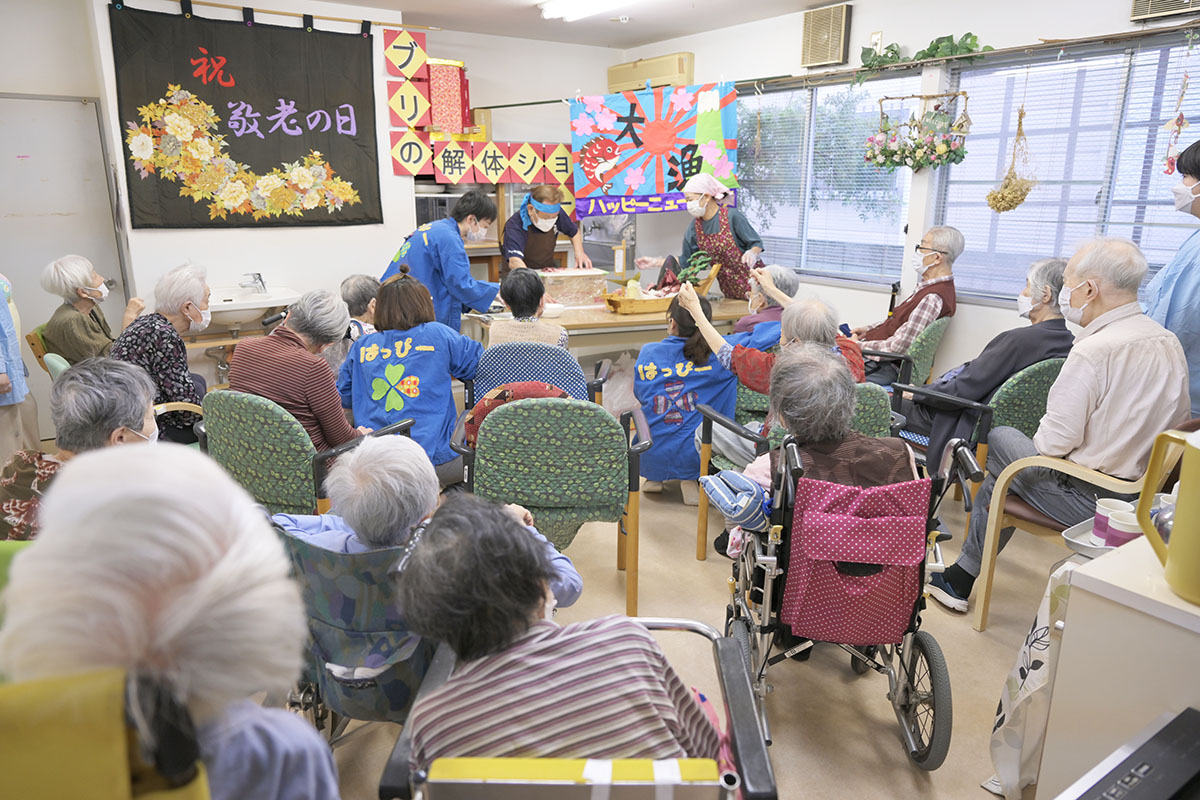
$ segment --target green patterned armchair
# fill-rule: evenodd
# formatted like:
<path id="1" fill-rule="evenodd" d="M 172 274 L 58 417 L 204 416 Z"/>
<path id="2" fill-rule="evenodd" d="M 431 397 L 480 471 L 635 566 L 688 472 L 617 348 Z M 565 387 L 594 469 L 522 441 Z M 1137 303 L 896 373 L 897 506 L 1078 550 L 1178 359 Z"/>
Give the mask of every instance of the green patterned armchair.
<path id="1" fill-rule="evenodd" d="M 882 360 L 901 361 L 899 374 L 896 383 L 909 384 L 917 380 L 922 384 L 926 384 L 931 376 L 934 361 L 938 347 L 951 318 L 943 317 L 934 321 L 918 334 L 905 354 L 897 354 L 867 349 L 862 350 L 864 357 L 872 356 Z"/>
<path id="2" fill-rule="evenodd" d="M 627 569 L 627 614 L 636 616 L 637 594 L 639 471 L 640 456 L 652 443 L 646 420 L 639 407 L 623 413 L 619 421 L 596 403 L 566 398 L 532 398 L 509 401 L 490 410 L 480 426 L 474 450 L 464 445 L 466 412 L 460 417 L 453 439 L 455 450 L 463 454 L 470 488 L 475 494 L 498 503 L 517 503 L 532 512 L 537 529 L 560 550 L 569 546 L 585 521 L 618 521 L 618 569 Z M 630 439 L 631 423 L 637 434 L 635 443 Z"/>
<path id="3" fill-rule="evenodd" d="M 290 413 L 269 399 L 256 395 L 228 390 L 214 390 L 205 395 L 202 402 L 204 420 L 196 426 L 201 448 L 219 464 L 270 513 L 301 514 L 323 513 L 328 507 L 323 490 L 324 475 L 329 464 L 336 456 L 356 446 L 362 440 L 356 439 L 339 447 L 318 453 L 305 429 Z M 407 419 L 371 433 L 375 436 L 406 432 L 414 421 Z"/>

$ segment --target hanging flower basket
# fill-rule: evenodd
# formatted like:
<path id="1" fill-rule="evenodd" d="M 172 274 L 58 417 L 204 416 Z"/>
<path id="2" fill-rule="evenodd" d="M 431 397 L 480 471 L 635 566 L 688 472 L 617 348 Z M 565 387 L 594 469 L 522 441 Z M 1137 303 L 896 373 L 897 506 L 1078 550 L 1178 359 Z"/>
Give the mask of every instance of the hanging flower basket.
<path id="1" fill-rule="evenodd" d="M 971 120 L 967 113 L 967 92 L 880 98 L 880 122 L 878 131 L 865 141 L 864 162 L 884 171 L 890 172 L 906 166 L 914 171 L 962 162 L 966 156 L 965 137 L 970 128 Z M 914 114 L 907 123 L 893 123 L 883 109 L 884 100 L 921 99 L 923 112 L 919 118 Z M 960 95 L 963 99 L 962 111 L 956 120 L 946 109 Z"/>

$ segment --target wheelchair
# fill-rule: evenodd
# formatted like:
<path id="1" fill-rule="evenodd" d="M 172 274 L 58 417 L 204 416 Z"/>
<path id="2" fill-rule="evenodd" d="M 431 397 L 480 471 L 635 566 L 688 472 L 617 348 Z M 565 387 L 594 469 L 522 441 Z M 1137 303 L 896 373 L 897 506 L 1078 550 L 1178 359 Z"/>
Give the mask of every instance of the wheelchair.
<path id="1" fill-rule="evenodd" d="M 950 535 L 938 532 L 936 512 L 949 487 L 982 477 L 969 445 L 960 438 L 948 443 L 938 470 L 931 478 L 867 489 L 804 479 L 799 446 L 790 435 L 783 440 L 771 491 L 772 505 L 769 527 L 763 532 L 747 532 L 743 550 L 733 563 L 724 632 L 739 643 L 755 690 L 761 723 L 770 740 L 762 699 L 769 690 L 767 670 L 808 650 L 818 641 L 836 645 L 849 653 L 851 669 L 859 676 L 872 670 L 888 678 L 888 692 L 910 761 L 926 771 L 942 765 L 949 749 L 953 716 L 949 672 L 936 638 L 920 628 L 926 572 L 944 571 L 940 543 Z M 906 499 L 907 524 L 898 523 L 899 496 Z M 833 509 L 820 503 L 833 495 Z M 969 511 L 970 493 L 964 490 L 964 502 Z M 853 516 L 836 514 L 839 505 Z M 873 519 L 870 509 L 885 511 Z"/>
<path id="2" fill-rule="evenodd" d="M 776 783 L 741 645 L 708 625 L 687 619 L 633 618 L 649 630 L 691 632 L 710 641 L 723 701 L 717 708 L 724 713 L 725 731 L 730 740 L 735 772 L 720 772 L 714 759 L 622 759 L 608 760 L 531 758 L 440 758 L 414 771 L 410 768 L 411 743 L 407 730 L 402 732 L 386 765 L 379 788 L 380 800 L 436 800 L 440 798 L 486 798 L 490 800 L 537 800 L 541 798 L 639 798 L 664 796 L 719 800 L 776 800 Z M 417 697 L 439 687 L 449 678 L 454 666 L 454 653 L 444 644 L 438 648 Z"/>

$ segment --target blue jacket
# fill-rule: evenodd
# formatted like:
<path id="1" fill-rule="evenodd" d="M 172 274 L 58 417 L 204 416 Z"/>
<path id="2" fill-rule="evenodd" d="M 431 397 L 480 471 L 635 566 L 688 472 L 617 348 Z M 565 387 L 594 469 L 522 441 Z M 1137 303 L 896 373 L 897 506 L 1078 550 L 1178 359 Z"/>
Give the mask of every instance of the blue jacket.
<path id="1" fill-rule="evenodd" d="M 337 384 L 343 407 L 353 410 L 355 424 L 377 429 L 409 417 L 415 420 L 410 436 L 426 450 L 435 466 L 453 460 L 456 456 L 449 446 L 456 419 L 456 410 L 450 378 L 474 379 L 482 348 L 479 343 L 437 322 L 421 324 L 407 331 L 387 330 L 362 335 L 352 344 L 339 372 Z"/>
<path id="2" fill-rule="evenodd" d="M 737 377 L 719 364 L 715 354 L 710 354 L 706 364 L 697 366 L 683 355 L 684 337 L 669 336 L 661 342 L 648 344 L 642 347 L 635 368 L 634 392 L 646 416 L 653 442 L 649 450 L 641 456 L 640 473 L 649 480 L 660 481 L 677 479 L 694 480 L 699 477 L 700 459 L 694 443 L 694 435 L 702 420 L 698 405 L 706 403 L 722 414 L 733 418 L 735 409 Z"/>
<path id="3" fill-rule="evenodd" d="M 464 306 L 482 312 L 488 309 L 498 293 L 499 284 L 475 280 L 471 275 L 470 264 L 457 222 L 450 217 L 433 223 L 422 225 L 405 240 L 381 277 L 382 282 L 396 274 L 400 264 L 408 264 L 411 275 L 424 284 L 431 293 L 437 321 L 457 332 L 461 329 L 461 314 Z"/>
<path id="4" fill-rule="evenodd" d="M 1148 299 L 1146 314 L 1176 335 L 1182 345 L 1188 364 L 1192 417 L 1200 416 L 1200 230 L 1190 236 L 1180 248 L 1173 260 L 1159 271 L 1146 287 Z"/>
<path id="5" fill-rule="evenodd" d="M 375 548 L 360 541 L 355 533 L 341 517 L 334 514 L 319 515 L 298 515 L 276 514 L 271 520 L 293 535 L 305 537 L 310 543 L 327 550 L 342 553 L 358 553 L 370 551 Z M 582 593 L 582 579 L 569 557 L 561 553 L 533 527 L 527 526 L 527 530 L 543 544 L 555 575 L 549 582 L 551 590 L 556 598 L 558 607 L 566 607 L 575 603 Z"/>
<path id="6" fill-rule="evenodd" d="M 751 330 L 728 335 L 724 338 L 733 346 L 741 345 L 745 347 L 762 351 L 768 351 L 780 345 L 781 325 L 780 320 L 770 320 L 759 323 Z"/>

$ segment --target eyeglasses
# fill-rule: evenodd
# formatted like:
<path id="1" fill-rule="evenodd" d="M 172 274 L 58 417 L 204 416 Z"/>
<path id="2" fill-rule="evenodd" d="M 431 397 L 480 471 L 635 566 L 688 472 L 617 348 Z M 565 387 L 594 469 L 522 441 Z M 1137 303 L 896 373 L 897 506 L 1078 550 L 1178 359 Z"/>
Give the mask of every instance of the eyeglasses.
<path id="1" fill-rule="evenodd" d="M 938 250 L 934 248 L 926 247 L 919 243 L 914 246 L 914 252 L 919 252 L 924 251 L 932 253 L 944 254 L 942 255 L 948 254 L 947 251 Z"/>

